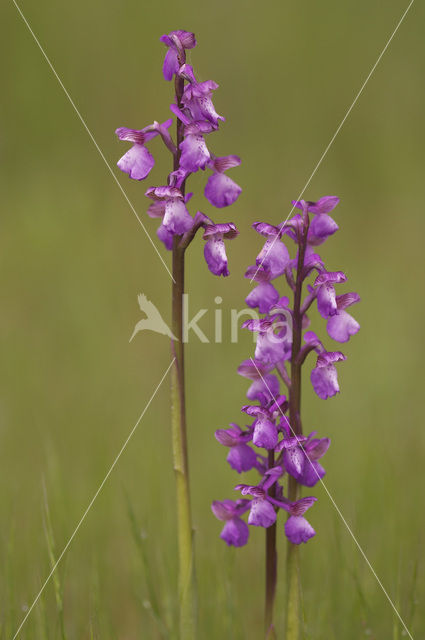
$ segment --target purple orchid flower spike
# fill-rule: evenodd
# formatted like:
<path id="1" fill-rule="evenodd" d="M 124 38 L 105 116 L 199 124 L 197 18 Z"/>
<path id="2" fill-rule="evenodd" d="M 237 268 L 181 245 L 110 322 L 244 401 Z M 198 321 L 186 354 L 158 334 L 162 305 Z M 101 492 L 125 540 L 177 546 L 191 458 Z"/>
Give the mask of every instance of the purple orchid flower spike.
<path id="1" fill-rule="evenodd" d="M 207 179 L 204 192 L 208 202 L 218 209 L 229 206 L 238 199 L 242 189 L 225 173 L 230 169 L 237 167 L 241 161 L 237 155 L 217 157 L 209 149 L 205 138 L 217 130 L 220 121 L 225 121 L 215 110 L 211 97 L 218 85 L 212 80 L 197 82 L 192 66 L 186 63 L 186 51 L 197 46 L 193 32 L 177 30 L 162 36 L 161 40 L 167 47 L 163 70 L 165 79 L 170 81 L 174 76 L 178 93 L 170 108 L 177 121 L 178 140 L 175 144 L 168 130 L 174 120 L 170 119 L 161 124 L 156 122 L 140 130 L 121 127 L 115 131 L 120 139 L 134 144 L 118 162 L 119 168 L 133 179 L 142 180 L 148 176 L 156 161 L 145 145 L 153 138 L 159 136 L 173 156 L 173 169 L 169 174 L 166 186 L 148 188 L 145 195 L 154 201 L 148 208 L 148 216 L 161 220 L 156 234 L 167 250 L 172 250 L 177 235 L 181 249 L 186 249 L 200 228 L 205 230 L 204 238 L 207 242 L 204 253 L 208 268 L 215 275 L 229 275 L 223 239 L 235 237 L 238 233 L 233 223 L 216 224 L 211 219 L 198 225 L 187 209 L 188 198 L 185 194 L 186 183 L 192 174 L 208 168 L 214 172 Z"/>
<path id="2" fill-rule="evenodd" d="M 330 438 L 316 436 L 316 431 L 303 436 L 301 417 L 301 394 L 302 368 L 308 358 L 315 355 L 316 361 L 310 376 L 313 389 L 321 399 L 327 399 L 339 392 L 336 364 L 346 359 L 342 352 L 328 350 L 316 334 L 309 329 L 310 321 L 307 313 L 315 301 L 320 317 L 325 318 L 328 336 L 339 342 L 345 342 L 358 332 L 359 324 L 345 309 L 361 300 L 356 293 L 337 293 L 336 289 L 348 280 L 344 272 L 328 270 L 317 248 L 336 233 L 339 227 L 329 214 L 340 201 L 336 196 L 326 196 L 315 202 L 301 200 L 293 201 L 293 205 L 302 211 L 278 226 L 258 221 L 252 226 L 266 241 L 256 259 L 256 264 L 249 266 L 244 276 L 256 284 L 245 300 L 249 308 L 258 310 L 259 316 L 245 321 L 241 326 L 256 334 L 255 355 L 239 365 L 238 373 L 250 381 L 247 397 L 253 403 L 242 407 L 242 411 L 254 419 L 244 432 L 239 427 L 217 432 L 217 439 L 232 451 L 241 445 L 248 446 L 247 462 L 244 457 L 229 462 L 238 473 L 256 470 L 261 477 L 257 484 L 239 484 L 235 487 L 245 496 L 250 496 L 248 525 L 266 529 L 266 586 L 265 626 L 268 631 L 273 628 L 273 600 L 276 584 L 276 529 L 279 525 L 279 512 L 283 511 L 287 517 L 284 528 L 288 544 L 288 603 L 298 600 L 298 561 L 293 548 L 312 539 L 317 533 L 305 517 L 305 512 L 317 501 L 316 496 L 300 497 L 301 487 L 313 487 L 325 477 L 325 470 L 320 461 L 330 447 Z M 283 277 L 292 299 L 280 294 L 278 277 Z M 294 242 L 296 249 L 292 258 L 286 245 L 288 240 Z M 300 637 L 299 628 L 295 636 L 292 628 L 286 631 L 289 637 Z M 288 399 L 279 391 L 282 383 L 287 389 Z"/>
<path id="3" fill-rule="evenodd" d="M 209 168 L 213 173 L 206 176 L 202 189 L 211 205 L 219 208 L 233 204 L 240 195 L 241 188 L 226 175 L 226 171 L 240 164 L 238 156 L 230 155 L 219 158 L 209 149 L 210 135 L 216 132 L 223 117 L 216 112 L 212 99 L 213 92 L 219 87 L 214 80 L 198 82 L 191 65 L 187 64 L 186 53 L 197 45 L 194 33 L 183 30 L 174 30 L 160 38 L 167 48 L 163 68 L 163 75 L 167 81 L 174 80 L 170 109 L 174 117 L 160 125 L 157 121 L 142 129 L 119 128 L 115 131 L 119 139 L 133 145 L 118 162 L 118 167 L 136 181 L 145 180 L 154 166 L 155 160 L 147 146 L 154 137 L 160 138 L 171 157 L 170 170 L 161 185 L 148 188 L 145 194 L 150 201 L 148 216 L 158 222 L 157 236 L 167 250 L 172 251 L 172 307 L 171 332 L 173 360 L 170 366 L 171 374 L 172 412 L 171 416 L 173 456 L 179 471 L 176 487 L 179 572 L 179 637 L 192 640 L 196 637 L 194 561 L 189 485 L 185 405 L 184 328 L 184 281 L 186 252 L 201 229 L 205 241 L 204 254 L 210 272 L 217 276 L 230 274 L 224 241 L 238 236 L 238 230 L 233 222 L 216 222 L 199 210 L 193 217 L 190 210 L 191 193 L 186 193 L 186 186 L 194 173 Z M 242 432 L 236 425 L 230 429 L 217 431 L 217 439 L 229 448 L 228 462 L 239 473 L 254 468 L 260 472 L 266 469 L 266 458 L 251 448 L 251 430 Z M 237 546 L 245 544 L 248 538 L 248 526 L 240 517 L 249 506 L 244 499 L 236 502 L 228 501 L 214 503 L 213 510 L 217 517 L 225 522 L 222 537 L 229 544 Z M 175 122 L 174 140 L 169 130 L 174 118 Z M 260 384 L 256 380 L 257 388 L 252 394 L 259 398 Z"/>

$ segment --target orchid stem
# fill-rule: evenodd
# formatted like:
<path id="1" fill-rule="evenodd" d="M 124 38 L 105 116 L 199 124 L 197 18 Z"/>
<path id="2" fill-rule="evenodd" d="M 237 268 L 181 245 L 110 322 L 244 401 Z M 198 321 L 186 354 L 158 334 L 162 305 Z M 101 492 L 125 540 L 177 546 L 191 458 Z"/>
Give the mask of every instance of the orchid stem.
<path id="1" fill-rule="evenodd" d="M 171 416 L 173 459 L 176 482 L 178 555 L 179 632 L 180 640 L 195 640 L 196 636 L 193 535 L 190 500 L 185 401 L 185 383 L 184 360 L 183 325 L 184 262 L 185 249 L 178 246 L 180 241 L 180 236 L 174 236 L 172 255 L 172 272 L 173 276 L 172 293 L 172 331 L 176 339 L 172 344 L 173 357 L 175 358 L 171 373 Z M 179 145 L 182 140 L 183 132 L 180 121 L 177 123 L 177 151 L 174 157 L 174 171 L 179 167 Z M 179 105 L 184 88 L 184 81 L 176 75 L 176 97 Z M 184 183 L 181 188 L 184 194 Z"/>
<path id="2" fill-rule="evenodd" d="M 276 538 L 276 522 L 265 530 L 266 540 L 266 570 L 265 593 L 265 635 L 267 640 L 275 638 L 275 633 L 273 621 L 273 613 L 276 590 L 277 574 L 277 561 Z M 274 457 L 274 450 L 268 452 L 268 469 L 272 468 L 275 462 Z M 274 483 L 268 490 L 269 495 L 274 498 L 276 491 L 276 486 Z"/>
<path id="3" fill-rule="evenodd" d="M 308 225 L 308 220 L 299 244 L 296 281 L 294 295 L 293 328 L 293 335 L 291 361 L 291 386 L 289 392 L 289 421 L 291 429 L 295 435 L 302 435 L 302 429 L 300 413 L 301 403 L 301 364 L 298 357 L 301 348 L 302 328 L 302 320 L 301 301 L 303 277 L 303 270 L 307 239 Z M 301 591 L 299 547 L 288 540 L 287 553 L 287 586 L 286 627 L 285 640 L 301 640 L 302 636 L 301 611 Z M 293 476 L 288 475 L 288 497 L 291 502 L 297 501 L 300 496 L 300 485 Z"/>

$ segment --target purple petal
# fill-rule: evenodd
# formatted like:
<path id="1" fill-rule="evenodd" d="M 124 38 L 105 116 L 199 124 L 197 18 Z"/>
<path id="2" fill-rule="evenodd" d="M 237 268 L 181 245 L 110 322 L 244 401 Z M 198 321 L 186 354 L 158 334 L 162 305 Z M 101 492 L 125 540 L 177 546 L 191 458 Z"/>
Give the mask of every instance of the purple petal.
<path id="1" fill-rule="evenodd" d="M 298 445 L 294 447 L 285 449 L 283 455 L 283 459 L 285 468 L 288 473 L 292 476 L 297 479 L 301 476 L 306 460 L 305 454 Z"/>
<path id="2" fill-rule="evenodd" d="M 346 276 L 343 271 L 333 272 L 328 272 L 324 271 L 318 275 L 314 283 L 314 287 L 320 286 L 326 283 L 341 283 L 346 281 Z"/>
<path id="3" fill-rule="evenodd" d="M 239 518 L 235 517 L 228 521 L 227 521 L 220 535 L 221 538 L 230 546 L 240 547 L 245 545 L 247 543 L 249 535 L 249 528 L 247 524 Z"/>
<path id="4" fill-rule="evenodd" d="M 220 276 L 220 275 L 227 276 L 229 275 L 227 258 L 224 242 L 222 238 L 211 236 L 207 241 L 204 248 L 204 255 L 209 271 L 215 275 Z"/>
<path id="5" fill-rule="evenodd" d="M 180 235 L 192 228 L 193 223 L 193 219 L 190 215 L 183 201 L 178 199 L 166 201 L 165 212 L 163 222 L 164 227 L 171 233 Z"/>
<path id="6" fill-rule="evenodd" d="M 294 516 L 301 516 L 317 501 L 317 497 L 308 496 L 291 503 L 289 510 L 290 514 Z"/>
<path id="7" fill-rule="evenodd" d="M 255 358 L 268 365 L 275 364 L 280 361 L 288 359 L 290 356 L 291 343 L 287 341 L 285 337 L 280 337 L 270 330 L 263 333 L 258 333 L 256 345 L 255 354 Z"/>
<path id="8" fill-rule="evenodd" d="M 253 400 L 262 401 L 265 396 L 267 402 L 279 394 L 280 388 L 279 381 L 274 374 L 264 374 L 263 379 L 259 378 L 252 383 L 248 390 L 246 395 L 248 399 Z"/>
<path id="9" fill-rule="evenodd" d="M 174 234 L 167 229 L 162 223 L 158 228 L 157 231 L 157 235 L 159 239 L 163 242 L 167 250 L 172 250 L 173 246 L 173 240 Z"/>
<path id="10" fill-rule="evenodd" d="M 191 172 L 195 172 L 199 169 L 205 169 L 206 166 L 210 158 L 210 154 L 207 147 L 204 139 L 202 135 L 187 135 L 186 137 L 180 145 L 180 148 L 182 152 L 180 159 L 180 166 L 184 169 Z"/>
<path id="11" fill-rule="evenodd" d="M 297 477 L 297 481 L 301 484 L 308 487 L 313 487 L 324 477 L 326 473 L 324 468 L 317 462 L 306 459 L 303 470 L 302 474 Z"/>
<path id="12" fill-rule="evenodd" d="M 239 443 L 239 437 L 241 433 L 240 428 L 234 427 L 230 429 L 219 429 L 215 431 L 215 437 L 219 443 L 223 445 L 228 447 L 232 447 Z"/>
<path id="13" fill-rule="evenodd" d="M 337 312 L 337 307 L 335 290 L 333 284 L 329 283 L 325 283 L 319 287 L 317 293 L 317 307 L 320 314 L 325 319 L 335 315 Z"/>
<path id="14" fill-rule="evenodd" d="M 342 343 L 347 342 L 353 334 L 354 335 L 359 331 L 360 327 L 359 323 L 349 314 L 345 311 L 341 310 L 336 313 L 338 314 L 328 319 L 327 326 L 327 331 L 330 337 L 335 340 Z"/>
<path id="15" fill-rule="evenodd" d="M 332 364 L 327 365 L 314 368 L 311 373 L 311 380 L 314 390 L 319 397 L 323 399 L 326 399 L 335 395 L 340 390 L 337 377 L 337 372 L 336 367 Z"/>
<path id="16" fill-rule="evenodd" d="M 329 438 L 322 438 L 320 439 L 315 439 L 311 440 L 306 444 L 306 448 L 308 456 L 311 460 L 317 460 L 324 456 L 327 451 L 329 447 L 331 442 Z"/>
<path id="17" fill-rule="evenodd" d="M 252 308 L 258 307 L 260 313 L 268 313 L 272 306 L 276 304 L 279 299 L 279 293 L 271 283 L 262 282 L 251 291 L 246 298 L 245 301 L 248 306 Z"/>
<path id="18" fill-rule="evenodd" d="M 285 524 L 285 533 L 288 539 L 294 544 L 300 544 L 307 541 L 314 536 L 316 532 L 304 517 L 300 516 L 290 516 Z"/>
<path id="19" fill-rule="evenodd" d="M 246 443 L 242 443 L 235 446 L 232 446 L 227 457 L 227 461 L 232 468 L 239 473 L 248 471 L 255 467 L 257 459 L 255 452 Z"/>
<path id="20" fill-rule="evenodd" d="M 240 375 L 248 378 L 254 380 L 258 379 L 267 374 L 271 367 L 265 366 L 262 362 L 249 359 L 243 361 L 239 366 L 237 370 Z"/>
<path id="21" fill-rule="evenodd" d="M 120 140 L 129 141 L 135 144 L 143 145 L 146 140 L 146 135 L 142 130 L 138 130 L 132 129 L 125 127 L 120 127 L 115 130 L 115 134 L 117 135 Z"/>
<path id="22" fill-rule="evenodd" d="M 163 67 L 163 75 L 166 81 L 171 81 L 174 75 L 178 72 L 179 68 L 177 52 L 174 48 L 169 48 L 165 56 Z"/>
<path id="23" fill-rule="evenodd" d="M 218 224 L 211 224 L 207 225 L 204 232 L 203 239 L 209 239 L 214 236 L 219 237 L 223 237 L 227 239 L 233 239 L 239 235 L 239 232 L 236 227 L 234 223 L 220 223 Z"/>
<path id="24" fill-rule="evenodd" d="M 264 266 L 272 275 L 272 279 L 283 274 L 290 260 L 289 252 L 284 243 L 275 237 L 272 237 L 266 241 L 261 251 L 258 255 L 255 264 Z"/>
<path id="25" fill-rule="evenodd" d="M 230 156 L 216 157 L 214 158 L 213 165 L 216 171 L 221 173 L 226 171 L 231 168 L 241 165 L 241 160 L 239 156 L 233 155 L 228 155 Z"/>
<path id="26" fill-rule="evenodd" d="M 335 233 L 339 228 L 337 224 L 330 216 L 323 214 L 313 218 L 310 225 L 308 233 L 308 244 L 315 246 L 322 244 L 327 238 Z"/>
<path id="27" fill-rule="evenodd" d="M 255 526 L 260 526 L 266 528 L 272 525 L 276 520 L 276 513 L 274 507 L 265 499 L 261 499 L 254 498 L 251 503 L 251 507 L 248 519 L 248 524 Z"/>
<path id="28" fill-rule="evenodd" d="M 218 500 L 212 502 L 211 509 L 216 518 L 222 521 L 226 521 L 230 519 L 235 516 L 236 510 L 236 503 L 231 500 L 227 499 L 219 502 Z"/>
<path id="29" fill-rule="evenodd" d="M 336 297 L 337 306 L 338 310 L 344 310 L 348 307 L 360 301 L 360 296 L 354 292 L 350 292 Z"/>
<path id="30" fill-rule="evenodd" d="M 315 214 L 325 214 L 330 212 L 336 207 L 339 202 L 339 198 L 335 196 L 325 196 L 321 198 L 316 202 L 308 201 L 306 203 L 309 212 Z M 303 205 L 304 201 L 292 201 L 293 206 L 297 207 L 299 209 L 303 209 Z"/>
<path id="31" fill-rule="evenodd" d="M 338 351 L 332 352 L 327 352 L 325 351 L 318 354 L 316 365 L 318 367 L 323 367 L 329 364 L 333 364 L 333 363 L 346 360 L 346 356 L 342 352 Z"/>
<path id="32" fill-rule="evenodd" d="M 264 448 L 268 450 L 274 449 L 276 447 L 278 440 L 278 433 L 276 425 L 265 417 L 261 417 L 256 420 L 254 428 L 253 438 L 253 442 L 256 446 Z"/>
<path id="33" fill-rule="evenodd" d="M 128 174 L 131 179 L 138 180 L 142 180 L 146 178 L 155 164 L 154 158 L 147 149 L 147 148 L 139 144 L 134 144 L 122 157 L 118 162 L 117 165 L 123 172 Z"/>
<path id="34" fill-rule="evenodd" d="M 221 208 L 232 205 L 238 198 L 241 192 L 241 187 L 225 174 L 216 172 L 210 176 L 206 184 L 204 193 L 209 202 L 214 206 L 218 208 Z"/>

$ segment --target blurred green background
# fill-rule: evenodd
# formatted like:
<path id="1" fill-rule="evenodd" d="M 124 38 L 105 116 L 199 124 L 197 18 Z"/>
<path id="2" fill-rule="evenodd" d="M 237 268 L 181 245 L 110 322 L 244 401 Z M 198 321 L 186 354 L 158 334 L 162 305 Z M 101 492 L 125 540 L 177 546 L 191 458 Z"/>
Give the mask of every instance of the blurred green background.
<path id="1" fill-rule="evenodd" d="M 211 309 L 200 325 L 212 337 L 214 297 L 223 297 L 224 343 L 203 345 L 194 338 L 187 348 L 189 436 L 199 593 L 200 638 L 262 638 L 263 530 L 252 530 L 249 546 L 234 552 L 219 539 L 220 525 L 209 512 L 212 499 L 230 497 L 239 477 L 226 466 L 225 452 L 214 439 L 214 430 L 240 418 L 247 382 L 235 374 L 238 363 L 252 353 L 251 335 L 242 332 L 238 344 L 230 344 L 229 309 L 241 307 L 251 285 L 242 276 L 262 244 L 249 225 L 259 219 L 277 223 L 284 219 L 406 7 L 401 0 L 270 2 L 141 2 L 21 1 L 21 8 L 112 167 L 128 147 L 114 136 L 116 126 L 140 127 L 167 118 L 173 89 L 160 75 L 165 50 L 158 36 L 178 27 L 195 31 L 199 42 L 191 58 L 200 79 L 214 78 L 220 86 L 213 101 L 226 121 L 208 143 L 216 154 L 239 153 L 244 163 L 231 173 L 245 191 L 230 210 L 215 211 L 199 194 L 193 204 L 218 221 L 234 220 L 242 235 L 228 246 L 231 278 L 215 279 L 203 263 L 201 239 L 189 251 L 187 265 L 191 309 Z M 11 638 L 49 571 L 52 536 L 45 534 L 43 484 L 48 502 L 56 556 L 61 551 L 171 360 L 167 338 L 146 332 L 127 343 L 140 314 L 135 296 L 143 291 L 169 319 L 170 279 L 11 1 L 1 5 L 1 184 L 0 253 L 2 294 L 0 400 L 0 638 Z M 423 428 L 424 297 L 423 241 L 425 233 L 423 206 L 424 92 L 423 5 L 416 1 L 305 194 L 308 200 L 335 193 L 342 199 L 335 215 L 341 229 L 321 251 L 329 269 L 344 269 L 350 280 L 345 290 L 358 290 L 363 300 L 354 310 L 363 330 L 343 349 L 349 359 L 338 368 L 342 394 L 326 403 L 315 397 L 306 377 L 303 424 L 333 439 L 325 460 L 327 486 L 416 639 L 424 636 L 423 498 L 425 442 Z M 160 638 L 147 584 L 150 579 L 169 621 L 175 611 L 175 504 L 171 456 L 167 381 L 159 392 L 64 558 L 55 587 L 52 580 L 28 619 L 20 638 L 63 638 L 57 604 L 63 594 L 66 635 L 69 639 L 102 638 L 126 640 Z M 307 637 L 314 639 L 403 638 L 390 606 L 321 486 L 314 488 L 320 500 L 309 515 L 318 536 L 301 550 Z M 119 180 L 154 238 L 156 224 L 146 217 L 145 186 L 163 184 L 170 162 L 158 140 L 150 145 L 158 161 L 147 183 L 134 183 L 116 169 Z M 282 520 L 279 537 L 278 630 L 283 625 L 285 545 Z M 150 566 L 148 572 L 131 531 L 129 504 Z M 204 174 L 193 181 L 201 195 Z M 315 327 L 324 336 L 324 322 Z"/>

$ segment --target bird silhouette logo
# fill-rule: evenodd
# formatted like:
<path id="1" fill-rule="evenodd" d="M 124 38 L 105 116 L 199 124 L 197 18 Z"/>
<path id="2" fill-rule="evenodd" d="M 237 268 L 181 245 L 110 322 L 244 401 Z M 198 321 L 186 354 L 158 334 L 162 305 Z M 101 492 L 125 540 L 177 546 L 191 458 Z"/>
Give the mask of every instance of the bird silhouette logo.
<path id="1" fill-rule="evenodd" d="M 136 324 L 132 335 L 129 341 L 130 343 L 138 332 L 144 330 L 149 330 L 168 336 L 173 340 L 177 340 L 163 319 L 160 313 L 153 303 L 143 294 L 138 294 L 138 300 L 139 306 L 142 312 L 146 314 L 147 317 L 140 320 Z"/>

